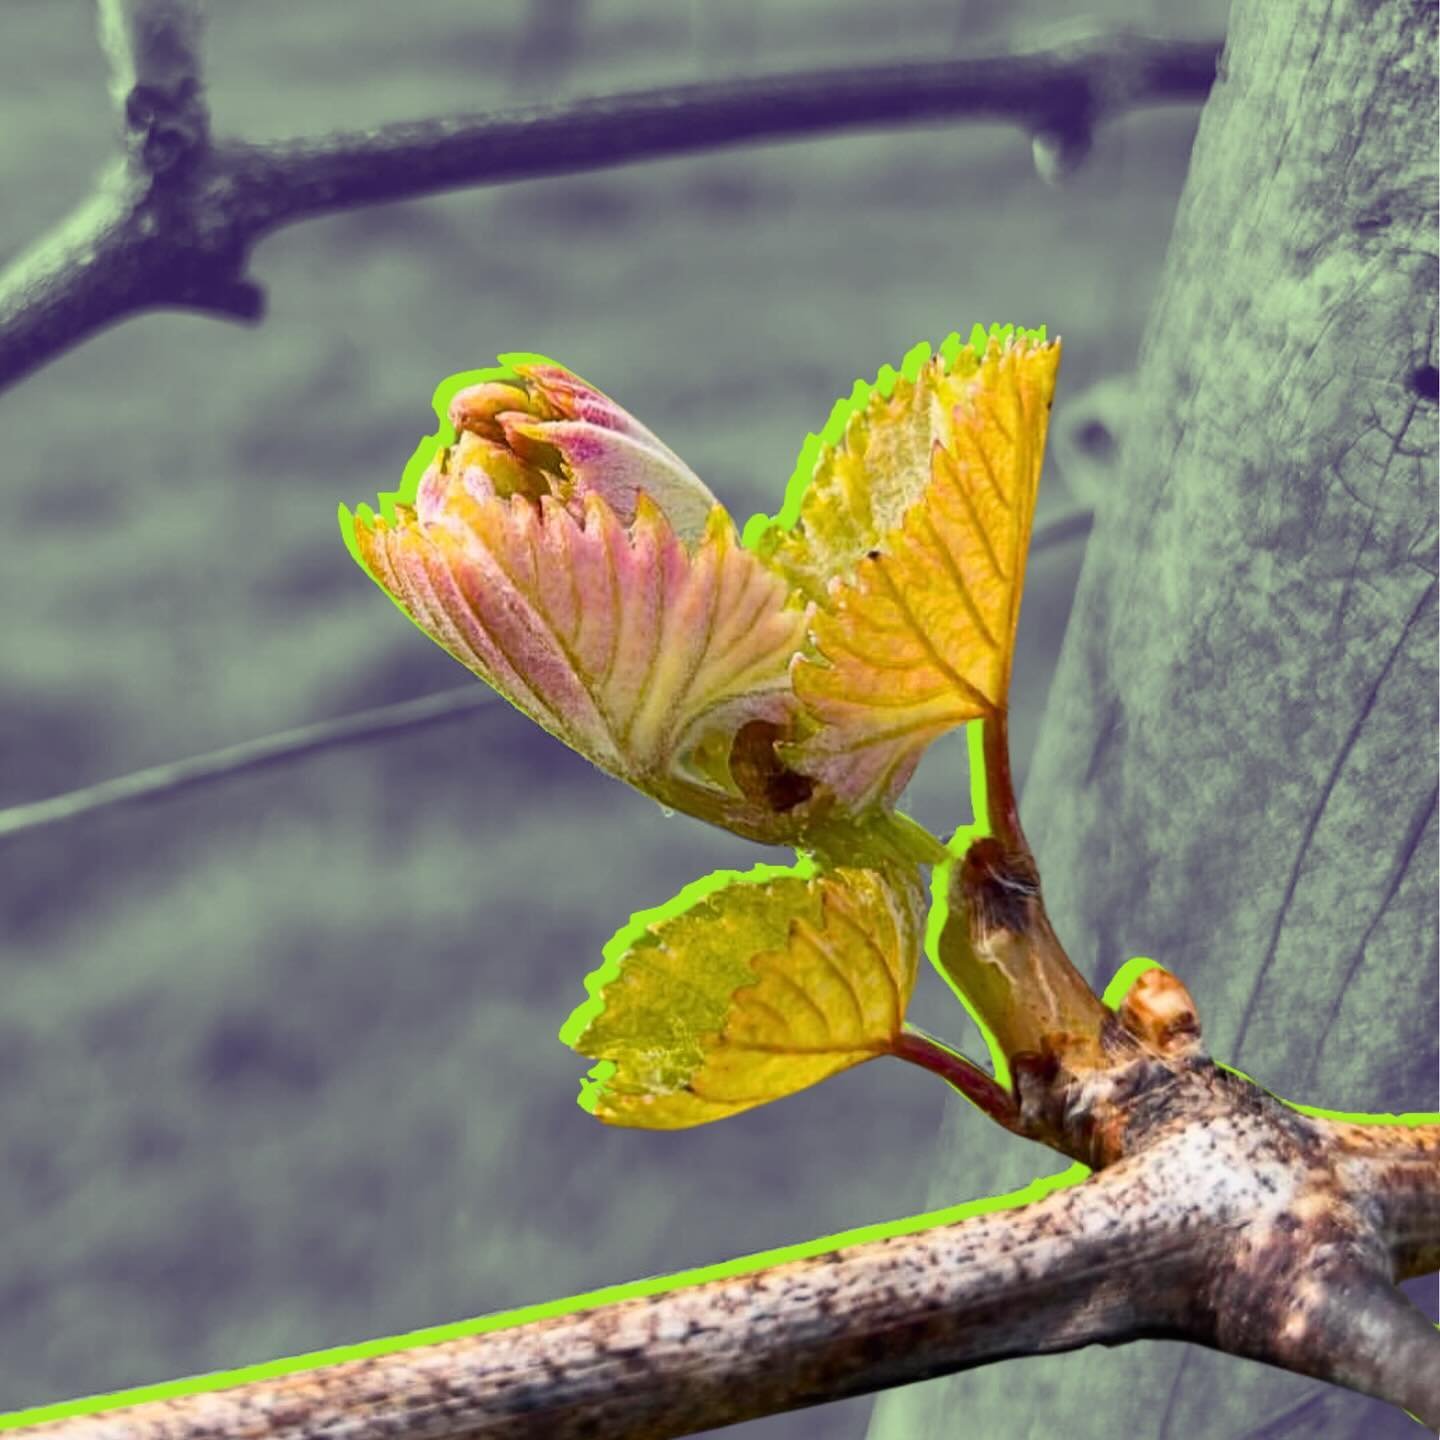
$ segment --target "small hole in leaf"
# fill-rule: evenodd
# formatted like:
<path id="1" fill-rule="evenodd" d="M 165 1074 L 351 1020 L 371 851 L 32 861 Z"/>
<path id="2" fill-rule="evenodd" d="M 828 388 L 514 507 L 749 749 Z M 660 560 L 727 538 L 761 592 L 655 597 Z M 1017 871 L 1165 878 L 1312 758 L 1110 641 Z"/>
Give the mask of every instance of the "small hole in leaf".
<path id="1" fill-rule="evenodd" d="M 787 737 L 781 727 L 766 720 L 753 720 L 741 727 L 735 735 L 730 754 L 730 770 L 734 781 L 749 799 L 765 805 L 775 813 L 785 813 L 812 798 L 814 784 L 809 778 L 787 768 L 775 753 L 774 742 Z"/>
<path id="2" fill-rule="evenodd" d="M 1414 370 L 1410 377 L 1410 386 L 1417 395 L 1433 403 L 1440 399 L 1440 372 L 1436 366 L 1427 364 Z"/>

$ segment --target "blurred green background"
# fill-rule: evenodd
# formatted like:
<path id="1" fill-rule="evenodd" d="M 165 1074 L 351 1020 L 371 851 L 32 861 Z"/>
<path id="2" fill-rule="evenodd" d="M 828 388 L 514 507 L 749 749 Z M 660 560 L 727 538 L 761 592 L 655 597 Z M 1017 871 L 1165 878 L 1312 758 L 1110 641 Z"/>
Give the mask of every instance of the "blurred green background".
<path id="1" fill-rule="evenodd" d="M 371 1338 L 731 1257 L 921 1210 L 944 1094 L 920 1072 L 882 1061 L 723 1124 L 661 1135 L 603 1128 L 574 1104 L 585 1063 L 555 1039 L 615 928 L 711 868 L 787 858 L 659 812 L 500 705 L 467 717 L 0 843 L 0 1411 Z M 7 538 L 0 555 L 0 807 L 303 723 L 460 684 L 466 674 L 408 624 L 346 554 L 335 510 L 396 486 L 441 378 L 515 348 L 550 353 L 614 395 L 688 460 L 740 518 L 777 507 L 801 442 L 857 377 L 978 320 L 1044 324 L 1067 343 L 1039 522 L 1072 509 L 1087 461 L 1075 396 L 1129 368 L 1163 254 L 1198 112 L 1148 111 L 1102 131 L 1089 164 L 1062 190 L 1036 178 L 1027 137 L 1005 126 L 952 125 L 757 147 L 353 212 L 277 234 L 254 257 L 271 309 L 255 330 L 177 314 L 130 320 L 0 397 Z M 356 7 L 333 0 L 214 5 L 204 52 L 217 132 L 266 139 L 767 69 L 954 54 L 1052 39 L 1060 2 L 592 0 Z M 10 0 L 0 14 L 0 263 L 64 216 L 112 153 L 114 130 L 89 0 Z M 1081 556 L 1082 539 L 1035 556 L 1022 619 L 1013 722 L 1021 772 L 1038 727 Z M 907 808 L 939 830 L 968 819 L 959 737 L 926 760 Z M 735 1437 L 860 1439 L 869 1397 L 726 1430 Z M 1224 4 L 1164 5 L 1092 5 L 1095 16 L 1196 36 L 1222 33 Z M 984 1055 L 965 1013 L 927 970 L 912 1018 Z M 990 1193 L 979 1171 L 953 1201 Z"/>

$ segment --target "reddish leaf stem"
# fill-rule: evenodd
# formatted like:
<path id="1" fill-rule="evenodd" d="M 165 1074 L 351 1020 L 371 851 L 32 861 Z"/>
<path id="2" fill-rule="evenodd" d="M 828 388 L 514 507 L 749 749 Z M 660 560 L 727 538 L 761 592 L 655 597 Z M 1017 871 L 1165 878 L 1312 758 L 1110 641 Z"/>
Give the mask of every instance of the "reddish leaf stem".
<path id="1" fill-rule="evenodd" d="M 1002 710 L 985 718 L 982 723 L 983 750 L 986 784 L 986 801 L 987 817 L 991 833 L 1007 849 L 1021 852 L 1027 856 L 1031 853 L 1020 825 L 1017 802 L 1012 783 L 1008 745 L 1008 715 Z"/>
<path id="2" fill-rule="evenodd" d="M 1019 1110 L 1010 1092 L 969 1059 L 909 1022 L 905 1022 L 891 1052 L 896 1056 L 939 1075 L 1000 1125 L 1018 1133 Z"/>

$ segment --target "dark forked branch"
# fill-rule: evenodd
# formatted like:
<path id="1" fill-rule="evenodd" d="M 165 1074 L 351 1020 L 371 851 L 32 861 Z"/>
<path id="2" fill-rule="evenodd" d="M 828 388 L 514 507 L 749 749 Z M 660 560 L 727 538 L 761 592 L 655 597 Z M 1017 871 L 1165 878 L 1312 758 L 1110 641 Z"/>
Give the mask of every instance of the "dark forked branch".
<path id="1" fill-rule="evenodd" d="M 0 276 L 0 388 L 6 387 L 100 329 L 139 311 L 178 307 L 251 322 L 263 311 L 263 292 L 249 276 L 250 251 L 261 238 L 286 224 L 353 207 L 418 197 L 451 189 L 587 171 L 726 146 L 862 129 L 971 119 L 1013 122 L 1048 144 L 1058 135 L 1077 145 L 1101 122 L 1129 109 L 1152 104 L 1202 102 L 1213 81 L 1219 42 L 1181 42 L 1122 32 L 1028 53 L 772 76 L 627 93 L 549 108 L 395 125 L 365 132 L 266 145 L 211 139 L 201 77 L 193 0 L 102 0 L 102 27 L 126 148 L 75 213 Z"/>

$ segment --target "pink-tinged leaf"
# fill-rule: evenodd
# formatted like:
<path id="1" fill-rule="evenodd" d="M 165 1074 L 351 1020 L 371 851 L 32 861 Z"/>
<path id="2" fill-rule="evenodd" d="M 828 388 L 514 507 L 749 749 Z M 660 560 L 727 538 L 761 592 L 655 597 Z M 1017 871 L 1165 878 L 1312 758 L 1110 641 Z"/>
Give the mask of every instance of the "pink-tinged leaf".
<path id="1" fill-rule="evenodd" d="M 517 491 L 503 496 L 481 470 L 445 474 L 442 457 L 419 482 L 416 507 L 396 505 L 394 522 L 356 523 L 355 535 L 364 564 L 424 631 L 541 725 L 604 769 L 667 804 L 762 839 L 789 838 L 795 824 L 730 762 L 749 753 L 736 740 L 757 723 L 773 726 L 776 739 L 789 735 L 796 703 L 789 687 L 789 662 L 804 641 L 807 611 L 790 601 L 785 583 L 740 545 L 725 511 L 715 506 L 692 552 L 644 491 L 637 496 L 633 524 L 624 525 L 603 496 L 591 490 L 576 507 L 546 493 L 536 501 Z M 769 770 L 785 773 L 770 746 Z"/>
<path id="2" fill-rule="evenodd" d="M 505 359 L 528 386 L 523 407 L 508 403 L 504 385 L 493 381 L 458 392 L 451 404 L 451 418 L 458 431 L 474 428 L 536 464 L 544 465 L 547 449 L 555 451 L 562 482 L 555 492 L 578 505 L 591 492 L 602 496 L 624 525 L 634 521 L 638 494 L 645 493 L 663 511 L 676 533 L 687 541 L 699 540 L 717 500 L 695 473 L 647 428 L 607 396 L 560 365 L 508 355 Z"/>

